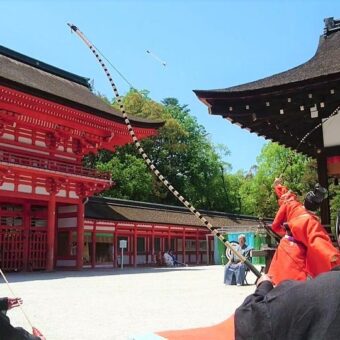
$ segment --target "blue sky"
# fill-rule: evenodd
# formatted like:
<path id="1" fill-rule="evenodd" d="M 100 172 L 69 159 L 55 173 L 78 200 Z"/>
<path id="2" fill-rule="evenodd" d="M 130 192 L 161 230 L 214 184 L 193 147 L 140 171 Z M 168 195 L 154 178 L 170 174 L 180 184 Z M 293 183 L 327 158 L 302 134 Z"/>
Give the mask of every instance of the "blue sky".
<path id="1" fill-rule="evenodd" d="M 213 143 L 227 145 L 232 154 L 224 159 L 232 165 L 234 171 L 241 169 L 248 170 L 255 162 L 265 140 L 234 126 L 220 117 L 210 116 L 206 107 L 197 99 L 192 90 L 223 88 L 251 81 L 286 70 L 306 61 L 313 56 L 324 27 L 323 18 L 330 17 L 340 18 L 340 1 L 334 0 L 285 1 L 205 0 L 142 0 L 108 1 L 98 0 L 38 1 L 0 0 L 0 44 L 53 65 L 94 80 L 95 89 L 109 97 L 113 97 L 108 81 L 91 53 L 75 34 L 71 34 L 66 22 L 70 22 L 78 26 L 135 88 L 149 90 L 152 99 L 159 101 L 167 97 L 177 97 L 181 104 L 188 104 L 191 112 L 206 129 Z M 120 95 L 125 93 L 130 87 L 112 70 Z M 167 62 L 166 68 L 150 54 L 147 50 Z"/>

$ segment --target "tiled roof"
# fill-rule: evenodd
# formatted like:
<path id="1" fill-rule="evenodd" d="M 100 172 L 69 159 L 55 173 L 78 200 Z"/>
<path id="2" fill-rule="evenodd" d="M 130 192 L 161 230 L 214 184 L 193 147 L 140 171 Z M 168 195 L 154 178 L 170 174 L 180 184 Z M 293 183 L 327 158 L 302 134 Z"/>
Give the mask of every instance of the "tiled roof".
<path id="1" fill-rule="evenodd" d="M 316 53 L 310 60 L 298 66 L 288 70 L 262 79 L 236 86 L 220 89 L 202 91 L 198 90 L 194 92 L 197 94 L 208 92 L 227 93 L 240 93 L 249 91 L 262 90 L 295 83 L 306 82 L 312 79 L 340 74 L 340 29 L 327 36 L 322 35 L 319 40 L 319 44 Z"/>
<path id="2" fill-rule="evenodd" d="M 0 84 L 2 84 L 37 94 L 41 97 L 65 104 L 65 101 L 68 105 L 82 110 L 114 121 L 123 122 L 123 117 L 121 113 L 113 108 L 93 93 L 91 91 L 86 78 L 81 77 L 26 56 L 6 48 L 0 45 Z M 164 122 L 158 121 L 152 121 L 134 116 L 130 118 L 131 122 L 141 127 L 152 127 L 156 128 L 162 126 Z"/>
<path id="3" fill-rule="evenodd" d="M 314 56 L 307 62 L 289 70 L 269 77 L 245 84 L 218 90 L 200 90 L 194 91 L 200 100 L 208 106 L 209 114 L 220 115 L 232 123 L 265 138 L 315 158 L 319 157 L 320 152 L 328 156 L 339 155 L 340 146 L 325 147 L 323 136 L 323 129 L 325 125 L 325 121 L 338 112 L 340 93 L 339 89 L 340 83 L 340 21 L 332 18 L 326 18 L 325 35 L 320 37 L 319 46 Z M 332 124 L 330 120 L 327 124 Z"/>
<path id="4" fill-rule="evenodd" d="M 165 205 L 116 199 L 92 197 L 86 204 L 85 209 L 85 217 L 89 219 L 99 219 L 145 223 L 174 225 L 195 226 L 199 226 L 204 227 L 200 220 L 193 215 L 187 208 Z M 226 226 L 233 227 L 257 226 L 259 222 L 257 218 L 249 216 L 237 215 L 211 211 L 202 210 L 201 213 L 213 226 L 220 227 Z"/>

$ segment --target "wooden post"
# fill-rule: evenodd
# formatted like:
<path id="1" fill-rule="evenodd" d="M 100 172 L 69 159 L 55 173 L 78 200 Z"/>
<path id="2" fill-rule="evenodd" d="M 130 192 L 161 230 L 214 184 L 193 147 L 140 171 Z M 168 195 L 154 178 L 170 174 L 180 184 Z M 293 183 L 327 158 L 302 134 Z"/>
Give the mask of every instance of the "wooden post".
<path id="1" fill-rule="evenodd" d="M 183 227 L 182 243 L 182 255 L 183 257 L 182 262 L 185 263 L 186 263 L 186 251 L 185 236 L 185 230 Z"/>
<path id="2" fill-rule="evenodd" d="M 207 256 L 206 264 L 209 265 L 210 263 L 210 249 L 209 234 L 204 235 L 206 236 L 206 258 Z"/>
<path id="3" fill-rule="evenodd" d="M 322 186 L 328 190 L 328 180 L 327 165 L 327 161 L 326 157 L 323 152 L 317 155 L 318 180 L 319 182 L 321 186 Z M 324 225 L 330 224 L 330 212 L 329 199 L 327 198 L 322 202 L 321 206 L 321 210 L 320 214 L 321 218 L 321 223 Z"/>
<path id="4" fill-rule="evenodd" d="M 155 240 L 154 229 L 154 225 L 152 225 L 152 229 L 151 244 L 151 255 L 152 259 L 151 261 L 152 263 L 156 263 L 157 262 L 156 258 L 155 249 Z"/>
<path id="5" fill-rule="evenodd" d="M 128 246 L 125 250 L 127 256 L 128 253 L 129 259 L 129 265 L 132 265 L 133 260 L 132 255 L 134 248 L 134 247 L 133 243 L 134 239 L 131 235 L 130 232 L 128 236 L 127 234 Z M 121 250 L 122 249 L 118 250 L 121 251 Z"/>
<path id="6" fill-rule="evenodd" d="M 55 225 L 56 219 L 55 221 L 56 199 L 56 193 L 52 191 L 50 191 L 50 198 L 48 202 L 48 217 L 47 238 L 47 253 L 46 270 L 49 271 L 53 271 L 54 267 L 55 242 Z"/>
<path id="7" fill-rule="evenodd" d="M 83 261 L 84 241 L 84 205 L 82 201 L 78 204 L 77 221 L 77 257 L 76 264 L 77 270 L 81 270 L 83 266 Z"/>
<path id="8" fill-rule="evenodd" d="M 166 250 L 170 250 L 171 248 L 171 239 L 170 230 L 170 226 L 168 226 L 168 249 Z"/>
<path id="9" fill-rule="evenodd" d="M 24 202 L 23 207 L 23 224 L 24 232 L 23 230 L 24 235 L 23 246 L 23 270 L 26 271 L 29 269 L 28 265 L 29 258 L 30 260 L 29 252 L 30 222 L 30 203 L 28 202 Z"/>
<path id="10" fill-rule="evenodd" d="M 117 260 L 117 249 L 119 245 L 118 242 L 118 235 L 117 224 L 115 224 L 115 227 L 113 236 L 114 240 L 113 239 L 114 249 L 114 253 L 113 258 L 114 256 L 114 262 L 113 267 L 116 268 L 117 268 L 118 261 Z"/>
<path id="11" fill-rule="evenodd" d="M 196 229 L 196 264 L 199 264 L 200 260 L 199 262 L 199 244 L 198 233 L 198 229 Z"/>
<path id="12" fill-rule="evenodd" d="M 92 244 L 91 261 L 91 267 L 94 268 L 95 268 L 96 262 L 96 222 L 94 222 L 94 224 L 92 234 Z"/>
<path id="13" fill-rule="evenodd" d="M 134 240 L 133 245 L 133 259 L 134 267 L 137 267 L 137 226 L 135 223 L 134 227 L 134 231 L 133 240 Z"/>
<path id="14" fill-rule="evenodd" d="M 150 238 L 149 233 L 146 237 L 145 235 L 145 261 L 147 265 L 149 262 L 150 246 Z"/>

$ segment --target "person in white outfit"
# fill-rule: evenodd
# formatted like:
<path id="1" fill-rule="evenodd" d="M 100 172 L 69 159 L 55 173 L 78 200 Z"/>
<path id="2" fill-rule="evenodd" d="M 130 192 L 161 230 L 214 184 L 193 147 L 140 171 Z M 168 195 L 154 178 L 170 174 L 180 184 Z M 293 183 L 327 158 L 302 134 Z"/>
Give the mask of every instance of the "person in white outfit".
<path id="1" fill-rule="evenodd" d="M 170 251 L 166 251 L 164 254 L 164 261 L 166 265 L 166 266 L 173 267 L 174 265 L 174 263 L 173 258 L 169 252 Z"/>

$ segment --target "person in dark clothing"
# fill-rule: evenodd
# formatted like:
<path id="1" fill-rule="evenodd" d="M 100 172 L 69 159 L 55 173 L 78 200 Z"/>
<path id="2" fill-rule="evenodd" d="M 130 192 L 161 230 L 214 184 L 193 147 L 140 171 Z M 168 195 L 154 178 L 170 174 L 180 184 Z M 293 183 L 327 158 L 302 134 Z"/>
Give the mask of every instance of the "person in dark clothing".
<path id="1" fill-rule="evenodd" d="M 255 293 L 247 297 L 241 306 L 236 310 L 234 318 L 235 326 L 235 340 L 242 340 L 249 339 L 258 340 L 329 340 L 340 339 L 340 289 L 338 289 L 340 282 L 340 267 L 336 267 L 331 271 L 320 275 L 314 279 L 305 281 L 300 281 L 290 280 L 284 281 L 274 288 L 271 280 L 268 275 L 263 275 L 258 281 Z"/>
<path id="2" fill-rule="evenodd" d="M 22 304 L 22 300 L 19 298 L 0 298 L 0 339 L 3 340 L 45 340 L 45 337 L 35 328 L 33 328 L 33 335 L 28 332 L 20 327 L 14 327 L 10 324 L 10 320 L 7 316 L 7 311 Z"/>

